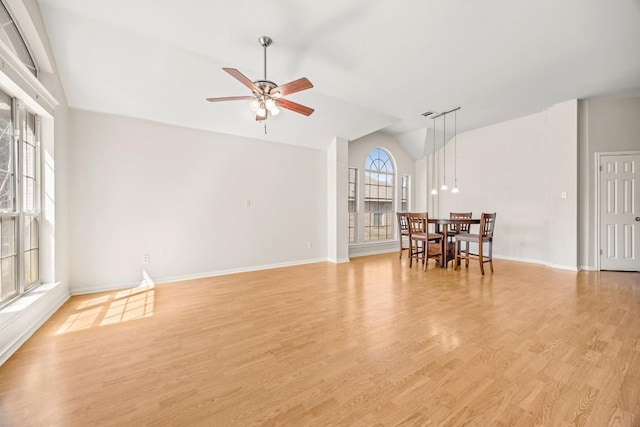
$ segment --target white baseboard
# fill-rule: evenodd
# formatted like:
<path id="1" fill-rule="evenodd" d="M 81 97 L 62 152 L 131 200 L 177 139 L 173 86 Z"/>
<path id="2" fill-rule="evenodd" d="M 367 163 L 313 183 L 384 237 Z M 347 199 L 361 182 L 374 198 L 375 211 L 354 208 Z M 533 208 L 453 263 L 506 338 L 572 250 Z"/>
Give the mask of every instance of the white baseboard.
<path id="1" fill-rule="evenodd" d="M 596 267 L 590 266 L 579 266 L 578 269 L 578 271 L 598 271 Z"/>
<path id="2" fill-rule="evenodd" d="M 579 271 L 577 267 L 569 266 L 554 264 L 550 264 L 546 263 L 548 264 L 543 264 L 551 268 L 562 270 L 570 271 L 574 272 L 578 272 Z"/>
<path id="3" fill-rule="evenodd" d="M 112 291 L 128 289 L 134 288 L 145 285 L 142 280 L 140 281 L 123 283 L 113 284 L 109 284 L 97 286 L 90 286 L 78 288 L 71 288 L 71 294 L 72 296 L 89 294 Z"/>
<path id="4" fill-rule="evenodd" d="M 158 284 L 163 283 L 184 281 L 226 275 L 279 268 L 322 262 L 343 263 L 349 262 L 350 258 L 389 253 L 398 252 L 397 242 L 386 242 L 382 244 L 361 245 L 352 247 L 358 249 L 355 253 L 350 249 L 350 257 L 335 260 L 331 260 L 324 258 L 311 259 L 289 262 L 269 264 L 233 269 L 229 269 L 185 275 L 172 276 L 155 279 L 153 283 Z M 140 286 L 144 286 L 150 284 L 143 281 L 138 281 L 134 282 L 122 283 L 87 287 L 75 287 L 71 289 L 71 295 L 80 295 L 134 288 Z M 578 268 L 570 266 L 551 264 L 539 260 L 526 258 L 497 255 L 493 256 L 497 259 L 502 259 L 520 262 L 532 263 L 547 266 L 551 268 L 577 272 L 582 269 L 592 271 L 596 270 L 589 267 L 582 267 Z"/>
<path id="5" fill-rule="evenodd" d="M 377 245 L 365 246 L 367 245 L 357 246 L 357 250 L 363 250 L 355 253 L 350 252 L 350 257 L 354 258 L 357 257 L 389 253 L 398 252 L 397 242 L 395 242 L 393 247 L 389 247 L 389 244 L 383 245 Z M 552 264 L 535 259 L 508 256 L 493 254 L 494 259 L 499 259 L 543 265 L 551 268 L 572 271 L 576 272 L 579 271 L 576 267 L 556 264 Z"/>
<path id="6" fill-rule="evenodd" d="M 97 286 L 76 288 L 72 288 L 71 295 L 80 295 L 134 288 L 140 286 L 145 286 L 151 284 L 157 284 L 184 281 L 226 275 L 287 267 L 322 262 L 328 262 L 327 258 L 318 258 L 305 260 L 268 264 L 241 268 L 220 270 L 209 272 L 199 273 L 186 275 L 172 276 L 154 279 L 152 283 L 143 281 Z"/>
<path id="7" fill-rule="evenodd" d="M 577 267 L 555 264 L 548 263 L 540 260 L 526 258 L 507 256 L 494 254 L 492 258 L 521 262 L 543 265 L 551 268 L 576 272 L 579 271 Z"/>

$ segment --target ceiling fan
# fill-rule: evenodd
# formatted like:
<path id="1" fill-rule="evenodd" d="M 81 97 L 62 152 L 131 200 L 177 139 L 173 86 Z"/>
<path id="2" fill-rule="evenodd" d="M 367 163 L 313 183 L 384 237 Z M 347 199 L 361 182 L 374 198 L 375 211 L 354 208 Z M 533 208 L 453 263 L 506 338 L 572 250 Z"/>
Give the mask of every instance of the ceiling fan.
<path id="1" fill-rule="evenodd" d="M 265 121 L 270 113 L 274 116 L 280 113 L 279 107 L 286 109 L 308 116 L 314 112 L 314 109 L 283 98 L 284 96 L 312 88 L 312 84 L 307 78 L 303 77 L 285 84 L 279 85 L 267 79 L 267 47 L 272 44 L 272 39 L 266 35 L 258 38 L 260 44 L 264 49 L 264 79 L 260 80 L 252 81 L 235 68 L 224 68 L 222 69 L 250 89 L 252 92 L 252 96 L 239 96 L 207 98 L 207 101 L 212 102 L 239 100 L 250 100 L 250 108 L 256 112 L 256 121 Z"/>

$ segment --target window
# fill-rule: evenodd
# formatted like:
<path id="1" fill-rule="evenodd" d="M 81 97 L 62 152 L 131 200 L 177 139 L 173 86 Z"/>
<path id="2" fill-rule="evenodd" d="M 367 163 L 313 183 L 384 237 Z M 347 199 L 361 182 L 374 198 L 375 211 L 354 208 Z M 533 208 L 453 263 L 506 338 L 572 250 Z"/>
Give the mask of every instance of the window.
<path id="1" fill-rule="evenodd" d="M 12 99 L 0 91 L 0 303 L 12 298 L 19 294 L 19 285 L 17 275 L 17 262 L 18 254 L 16 249 L 18 216 L 15 210 L 15 194 L 14 189 L 15 171 L 13 128 Z"/>
<path id="2" fill-rule="evenodd" d="M 409 175 L 401 175 L 400 180 L 400 207 L 399 212 L 407 212 L 409 209 L 408 197 L 409 191 Z"/>
<path id="3" fill-rule="evenodd" d="M 0 0 L 0 40 L 12 50 L 20 60 L 29 70 L 33 74 L 37 76 L 37 69 L 35 63 L 26 43 L 19 30 L 15 22 L 4 4 Z"/>
<path id="4" fill-rule="evenodd" d="M 0 305 L 41 283 L 40 282 L 39 255 L 40 194 L 40 157 L 39 122 L 37 116 L 19 104 L 21 103 L 0 91 Z"/>
<path id="5" fill-rule="evenodd" d="M 368 155 L 365 166 L 364 198 L 365 204 L 364 227 L 364 241 L 371 241 L 392 239 L 393 235 L 394 175 L 394 167 L 390 155 L 383 149 L 379 148 L 375 148 Z"/>
<path id="6" fill-rule="evenodd" d="M 24 225 L 23 230 L 24 240 L 24 287 L 28 289 L 39 283 L 39 225 L 40 221 L 39 173 L 40 156 L 36 128 L 36 116 L 30 112 L 22 110 L 23 119 L 20 123 L 22 128 L 20 135 L 20 143 L 22 147 L 23 169 L 22 167 L 23 211 Z"/>
<path id="7" fill-rule="evenodd" d="M 349 168 L 348 187 L 349 185 L 348 194 L 348 202 L 349 224 L 349 242 L 355 242 L 355 234 L 357 218 L 357 187 L 358 183 L 357 180 L 357 176 L 358 168 Z"/>

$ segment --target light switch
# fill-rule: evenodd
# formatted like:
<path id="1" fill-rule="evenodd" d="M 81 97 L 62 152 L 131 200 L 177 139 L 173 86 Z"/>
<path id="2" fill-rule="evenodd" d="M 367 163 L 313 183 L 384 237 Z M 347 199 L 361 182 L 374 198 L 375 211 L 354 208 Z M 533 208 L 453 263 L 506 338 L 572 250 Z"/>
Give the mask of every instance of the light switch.
<path id="1" fill-rule="evenodd" d="M 250 199 L 246 199 L 245 201 L 244 199 L 244 206 L 245 208 L 249 208 L 251 206 L 251 202 Z"/>

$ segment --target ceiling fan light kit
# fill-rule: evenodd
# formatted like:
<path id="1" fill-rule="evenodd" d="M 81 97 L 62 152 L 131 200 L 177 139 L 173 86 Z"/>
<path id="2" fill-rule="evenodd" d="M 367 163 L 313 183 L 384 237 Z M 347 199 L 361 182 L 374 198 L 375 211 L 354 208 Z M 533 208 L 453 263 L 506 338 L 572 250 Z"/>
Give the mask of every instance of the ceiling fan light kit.
<path id="1" fill-rule="evenodd" d="M 314 109 L 283 98 L 284 96 L 312 88 L 313 84 L 305 77 L 280 85 L 267 79 L 267 49 L 273 42 L 271 38 L 267 36 L 261 36 L 258 40 L 264 51 L 264 78 L 261 80 L 252 81 L 239 71 L 233 68 L 223 68 L 223 70 L 247 87 L 252 91 L 252 96 L 240 96 L 226 97 L 206 98 L 210 102 L 215 102 L 235 100 L 250 100 L 249 106 L 256 114 L 256 121 L 261 122 L 265 122 L 269 115 L 275 116 L 279 114 L 282 108 L 307 116 L 311 115 L 314 111 Z"/>

